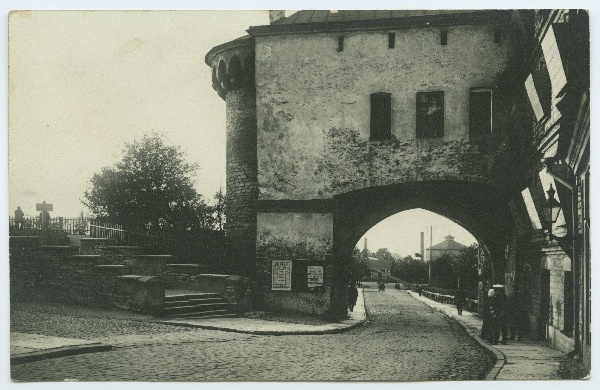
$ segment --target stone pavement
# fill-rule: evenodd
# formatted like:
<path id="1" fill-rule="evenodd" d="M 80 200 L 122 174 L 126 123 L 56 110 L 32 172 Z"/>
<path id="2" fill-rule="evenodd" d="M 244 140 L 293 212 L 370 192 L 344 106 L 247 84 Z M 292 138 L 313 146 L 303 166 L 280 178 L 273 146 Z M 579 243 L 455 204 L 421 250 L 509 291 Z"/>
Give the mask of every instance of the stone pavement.
<path id="1" fill-rule="evenodd" d="M 15 332 L 10 332 L 10 360 L 11 364 L 17 364 L 57 357 L 71 356 L 77 354 L 106 351 L 111 349 L 112 346 L 93 341 L 49 336 Z"/>
<path id="2" fill-rule="evenodd" d="M 339 333 L 359 325 L 366 321 L 366 316 L 363 292 L 360 288 L 356 306 L 353 312 L 349 313 L 348 319 L 337 322 L 318 325 L 313 325 L 272 321 L 255 318 L 233 317 L 198 319 L 184 318 L 154 321 L 157 323 L 166 325 L 217 330 L 241 333 L 269 335 L 299 335 Z M 60 357 L 85 353 L 109 350 L 113 347 L 105 342 L 115 342 L 119 344 L 121 339 L 126 340 L 128 336 L 114 337 L 101 337 L 94 341 L 18 332 L 11 332 L 10 352 L 11 364 L 17 364 L 56 357 Z"/>
<path id="3" fill-rule="evenodd" d="M 82 381 L 169 381 L 186 382 L 209 381 L 213 382 L 252 381 L 405 381 L 476 380 L 484 379 L 496 362 L 457 322 L 412 297 L 406 292 L 389 288 L 384 292 L 378 292 L 375 283 L 364 288 L 364 292 L 368 321 L 347 331 L 329 334 L 289 335 L 270 335 L 229 332 L 169 325 L 153 322 L 154 318 L 146 317 L 134 322 L 130 316 L 98 310 L 88 311 L 81 307 L 64 308 L 48 308 L 31 305 L 11 308 L 15 315 L 13 331 L 24 331 L 23 320 L 28 319 L 36 324 L 29 326 L 28 332 L 38 331 L 47 335 L 85 338 L 112 345 L 111 351 L 50 359 L 11 366 L 11 377 L 15 382 Z M 323 324 L 309 317 L 303 322 L 296 317 L 269 317 L 304 323 Z M 27 314 L 38 308 L 38 313 Z"/>
<path id="4" fill-rule="evenodd" d="M 480 344 L 496 357 L 496 364 L 485 380 L 542 380 L 565 379 L 582 379 L 589 376 L 583 364 L 568 357 L 563 353 L 547 346 L 541 341 L 533 341 L 529 340 L 521 341 L 509 340 L 507 345 L 490 345 L 480 338 L 482 321 L 477 314 L 462 310 L 463 314 L 459 316 L 454 305 L 446 304 L 431 300 L 414 292 L 408 291 L 413 297 L 452 318 L 462 325 L 470 336 L 477 340 Z"/>

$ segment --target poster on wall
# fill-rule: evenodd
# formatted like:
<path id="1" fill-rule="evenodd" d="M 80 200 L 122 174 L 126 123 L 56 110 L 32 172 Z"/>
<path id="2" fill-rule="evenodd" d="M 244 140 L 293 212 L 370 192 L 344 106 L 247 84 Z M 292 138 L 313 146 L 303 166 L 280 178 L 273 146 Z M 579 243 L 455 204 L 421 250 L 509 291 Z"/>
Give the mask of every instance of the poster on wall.
<path id="1" fill-rule="evenodd" d="M 308 278 L 308 287 L 311 288 L 322 287 L 323 285 L 323 266 L 308 266 L 308 270 L 307 274 Z"/>
<path id="2" fill-rule="evenodd" d="M 292 260 L 273 260 L 272 263 L 272 290 L 287 291 L 291 291 L 292 264 Z"/>

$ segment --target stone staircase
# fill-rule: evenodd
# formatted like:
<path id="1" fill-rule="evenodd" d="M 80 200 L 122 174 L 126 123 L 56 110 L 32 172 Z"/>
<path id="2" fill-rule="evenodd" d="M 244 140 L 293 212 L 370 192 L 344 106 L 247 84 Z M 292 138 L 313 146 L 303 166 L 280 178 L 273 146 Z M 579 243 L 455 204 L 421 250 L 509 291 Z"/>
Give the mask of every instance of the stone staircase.
<path id="1" fill-rule="evenodd" d="M 231 309 L 231 305 L 224 300 L 218 293 L 184 293 L 165 296 L 162 316 L 170 318 L 201 318 L 224 317 L 233 317 L 235 315 Z"/>

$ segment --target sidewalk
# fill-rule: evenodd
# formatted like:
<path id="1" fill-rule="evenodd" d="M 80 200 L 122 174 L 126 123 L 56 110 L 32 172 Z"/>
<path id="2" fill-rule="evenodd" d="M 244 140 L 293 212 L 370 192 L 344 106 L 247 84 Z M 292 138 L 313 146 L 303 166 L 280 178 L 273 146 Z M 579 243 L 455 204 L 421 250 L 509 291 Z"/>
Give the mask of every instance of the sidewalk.
<path id="1" fill-rule="evenodd" d="M 547 346 L 541 341 L 517 341 L 509 340 L 507 345 L 491 345 L 480 338 L 482 321 L 475 313 L 465 311 L 459 316 L 454 305 L 436 302 L 409 290 L 408 293 L 418 300 L 456 320 L 465 330 L 471 336 L 494 356 L 498 359 L 495 366 L 489 373 L 485 380 L 543 380 L 566 379 L 581 379 L 586 377 L 586 370 L 582 363 L 569 358 L 563 353 Z"/>
<path id="2" fill-rule="evenodd" d="M 319 334 L 329 334 L 342 332 L 366 322 L 366 314 L 364 304 L 364 297 L 362 289 L 359 289 L 359 294 L 357 299 L 357 303 L 353 311 L 348 313 L 348 319 L 337 322 L 320 325 L 310 325 L 280 322 L 249 318 L 235 317 L 222 318 L 190 319 L 181 318 L 160 321 L 160 323 L 172 325 L 193 327 L 242 333 L 270 335 L 296 335 Z"/>
<path id="3" fill-rule="evenodd" d="M 10 332 L 10 365 L 19 364 L 52 358 L 76 355 L 86 353 L 106 351 L 111 349 L 111 346 L 93 341 L 86 340 L 65 338 L 16 332 Z"/>
<path id="4" fill-rule="evenodd" d="M 252 334 L 275 335 L 298 335 L 339 333 L 362 324 L 366 321 L 363 290 L 359 288 L 359 294 L 354 311 L 349 313 L 348 319 L 337 322 L 320 325 L 309 325 L 240 317 L 196 319 L 177 318 L 166 320 L 154 321 L 163 324 Z M 18 364 L 47 359 L 86 353 L 104 351 L 112 349 L 111 345 L 104 344 L 93 341 L 39 335 L 35 334 L 10 332 L 10 364 Z"/>

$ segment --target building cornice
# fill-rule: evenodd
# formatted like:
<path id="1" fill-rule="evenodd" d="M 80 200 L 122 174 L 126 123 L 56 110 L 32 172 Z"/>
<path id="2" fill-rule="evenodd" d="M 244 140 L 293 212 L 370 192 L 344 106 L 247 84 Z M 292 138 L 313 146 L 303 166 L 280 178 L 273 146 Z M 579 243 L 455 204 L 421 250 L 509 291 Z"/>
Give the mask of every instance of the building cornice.
<path id="1" fill-rule="evenodd" d="M 291 34 L 305 34 L 327 32 L 341 32 L 406 29 L 413 28 L 446 27 L 461 25 L 473 25 L 488 24 L 501 25 L 510 22 L 510 11 L 504 10 L 484 10 L 482 11 L 466 11 L 462 13 L 444 14 L 365 20 L 338 21 L 315 23 L 276 24 L 250 27 L 247 31 L 252 37 Z"/>

